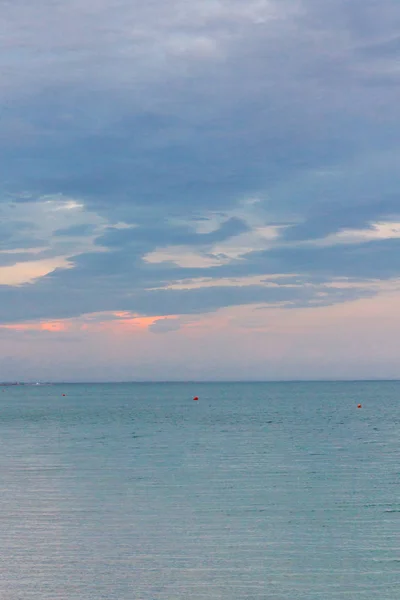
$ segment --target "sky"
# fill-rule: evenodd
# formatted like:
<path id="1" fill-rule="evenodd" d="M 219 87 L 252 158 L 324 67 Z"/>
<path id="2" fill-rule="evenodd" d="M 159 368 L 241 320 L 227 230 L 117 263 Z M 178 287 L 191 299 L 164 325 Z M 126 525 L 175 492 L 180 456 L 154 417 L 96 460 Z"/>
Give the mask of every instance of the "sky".
<path id="1" fill-rule="evenodd" d="M 0 380 L 98 381 L 161 380 L 238 380 L 400 378 L 400 2 L 394 0 L 211 0 L 0 0 Z"/>

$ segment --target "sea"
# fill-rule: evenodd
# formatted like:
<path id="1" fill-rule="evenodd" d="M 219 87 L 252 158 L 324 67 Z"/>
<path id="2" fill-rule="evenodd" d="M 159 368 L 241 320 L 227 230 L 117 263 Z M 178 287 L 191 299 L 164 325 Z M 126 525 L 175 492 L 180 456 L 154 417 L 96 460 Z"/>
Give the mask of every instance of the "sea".
<path id="1" fill-rule="evenodd" d="M 196 383 L 73 384 L 7 387 L 0 389 L 0 599 L 7 600 L 397 600 L 400 596 L 400 382 Z"/>

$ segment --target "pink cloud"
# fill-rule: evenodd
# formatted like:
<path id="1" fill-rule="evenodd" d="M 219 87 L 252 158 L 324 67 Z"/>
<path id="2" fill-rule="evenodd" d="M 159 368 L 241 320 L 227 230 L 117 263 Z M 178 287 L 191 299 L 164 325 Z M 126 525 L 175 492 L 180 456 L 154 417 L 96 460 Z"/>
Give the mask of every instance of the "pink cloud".
<path id="1" fill-rule="evenodd" d="M 3 329 L 15 331 L 20 332 L 35 331 L 58 332 L 65 332 L 69 330 L 68 321 L 62 321 L 51 321 L 32 323 L 21 323 L 2 325 L 1 328 Z"/>

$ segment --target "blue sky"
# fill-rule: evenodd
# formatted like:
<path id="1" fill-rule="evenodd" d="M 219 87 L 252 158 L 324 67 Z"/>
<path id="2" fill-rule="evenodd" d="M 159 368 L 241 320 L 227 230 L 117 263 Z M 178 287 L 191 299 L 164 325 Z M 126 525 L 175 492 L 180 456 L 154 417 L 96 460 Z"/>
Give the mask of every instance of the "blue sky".
<path id="1" fill-rule="evenodd" d="M 0 379 L 250 379 L 399 377 L 400 221 L 400 4 L 395 0 L 180 0 L 140 2 L 123 0 L 0 1 L 0 71 L 3 84 L 0 99 Z"/>

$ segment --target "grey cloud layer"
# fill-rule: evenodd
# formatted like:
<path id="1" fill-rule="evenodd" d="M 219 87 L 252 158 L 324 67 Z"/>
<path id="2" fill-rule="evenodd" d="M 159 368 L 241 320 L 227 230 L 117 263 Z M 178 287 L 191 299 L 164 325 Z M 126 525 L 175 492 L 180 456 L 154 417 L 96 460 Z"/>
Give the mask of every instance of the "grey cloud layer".
<path id="1" fill-rule="evenodd" d="M 399 276 L 397 239 L 327 248 L 272 246 L 268 251 L 250 252 L 240 260 L 218 267 L 190 269 L 146 263 L 142 258 L 150 251 L 170 245 L 188 246 L 208 254 L 210 247 L 249 230 L 245 221 L 228 215 L 244 198 L 259 197 L 264 226 L 275 220 L 289 225 L 279 241 L 294 243 L 321 238 L 347 228 L 364 228 L 379 219 L 395 220 L 399 214 L 400 107 L 398 102 L 400 5 L 392 0 L 279 1 L 161 2 L 71 1 L 64 3 L 41 0 L 33 5 L 26 2 L 2 3 L 0 72 L 7 83 L 1 102 L 0 149 L 5 157 L 0 166 L 1 188 L 18 202 L 35 202 L 45 193 L 75 197 L 110 224 L 121 222 L 136 225 L 132 229 L 108 228 L 95 241 L 108 252 L 74 255 L 74 269 L 56 272 L 32 285 L 14 289 L 0 288 L 1 320 L 73 315 L 98 310 L 129 309 L 154 314 L 200 311 L 242 302 L 283 301 L 306 304 L 314 302 L 316 292 L 291 288 L 214 288 L 186 291 L 158 291 L 153 288 L 187 278 L 299 273 L 304 283 L 331 277 L 370 278 Z M 0 225 L 0 250 L 36 248 L 44 245 L 29 222 Z M 225 214 L 221 227 L 212 233 L 194 234 L 189 227 L 173 225 L 171 219 L 188 220 L 205 217 L 211 211 Z M 94 232 L 90 225 L 82 224 L 57 229 L 54 234 L 59 240 L 89 236 Z M 0 267 L 35 256 L 0 254 Z M 330 302 L 340 301 L 348 294 L 329 291 Z"/>
<path id="2" fill-rule="evenodd" d="M 398 276 L 400 268 L 400 240 L 394 239 L 336 248 L 305 248 L 279 249 L 267 252 L 255 252 L 234 264 L 202 269 L 170 267 L 155 265 L 145 265 L 139 260 L 132 262 L 126 252 L 115 251 L 105 255 L 93 254 L 81 256 L 75 269 L 58 271 L 42 279 L 35 285 L 28 285 L 23 288 L 0 287 L 0 320 L 6 322 L 39 318 L 66 318 L 97 311 L 127 310 L 148 315 L 163 315 L 201 313 L 228 306 L 253 303 L 286 303 L 288 307 L 328 305 L 374 294 L 374 288 L 369 289 L 368 279 L 384 279 Z M 237 278 L 247 275 L 267 275 L 271 275 L 276 287 L 266 287 L 262 285 L 233 285 L 229 287 L 218 286 L 193 289 L 159 289 L 159 285 L 165 285 L 180 278 L 189 279 L 198 277 Z M 354 288 L 333 288 L 326 285 L 330 280 L 345 278 L 359 285 Z M 277 276 L 283 272 L 298 273 L 297 279 L 282 282 Z"/>
<path id="3" fill-rule="evenodd" d="M 196 233 L 188 226 L 173 226 L 166 221 L 163 223 L 153 223 L 153 227 L 149 225 L 136 228 L 122 230 L 110 227 L 106 233 L 97 239 L 97 244 L 108 248 L 129 247 L 134 247 L 138 248 L 143 252 L 150 251 L 161 244 L 165 246 L 168 245 L 186 245 L 190 246 L 205 245 L 210 245 L 222 242 L 236 235 L 249 231 L 249 227 L 240 219 L 234 217 L 227 220 L 216 230 L 209 233 Z"/>

